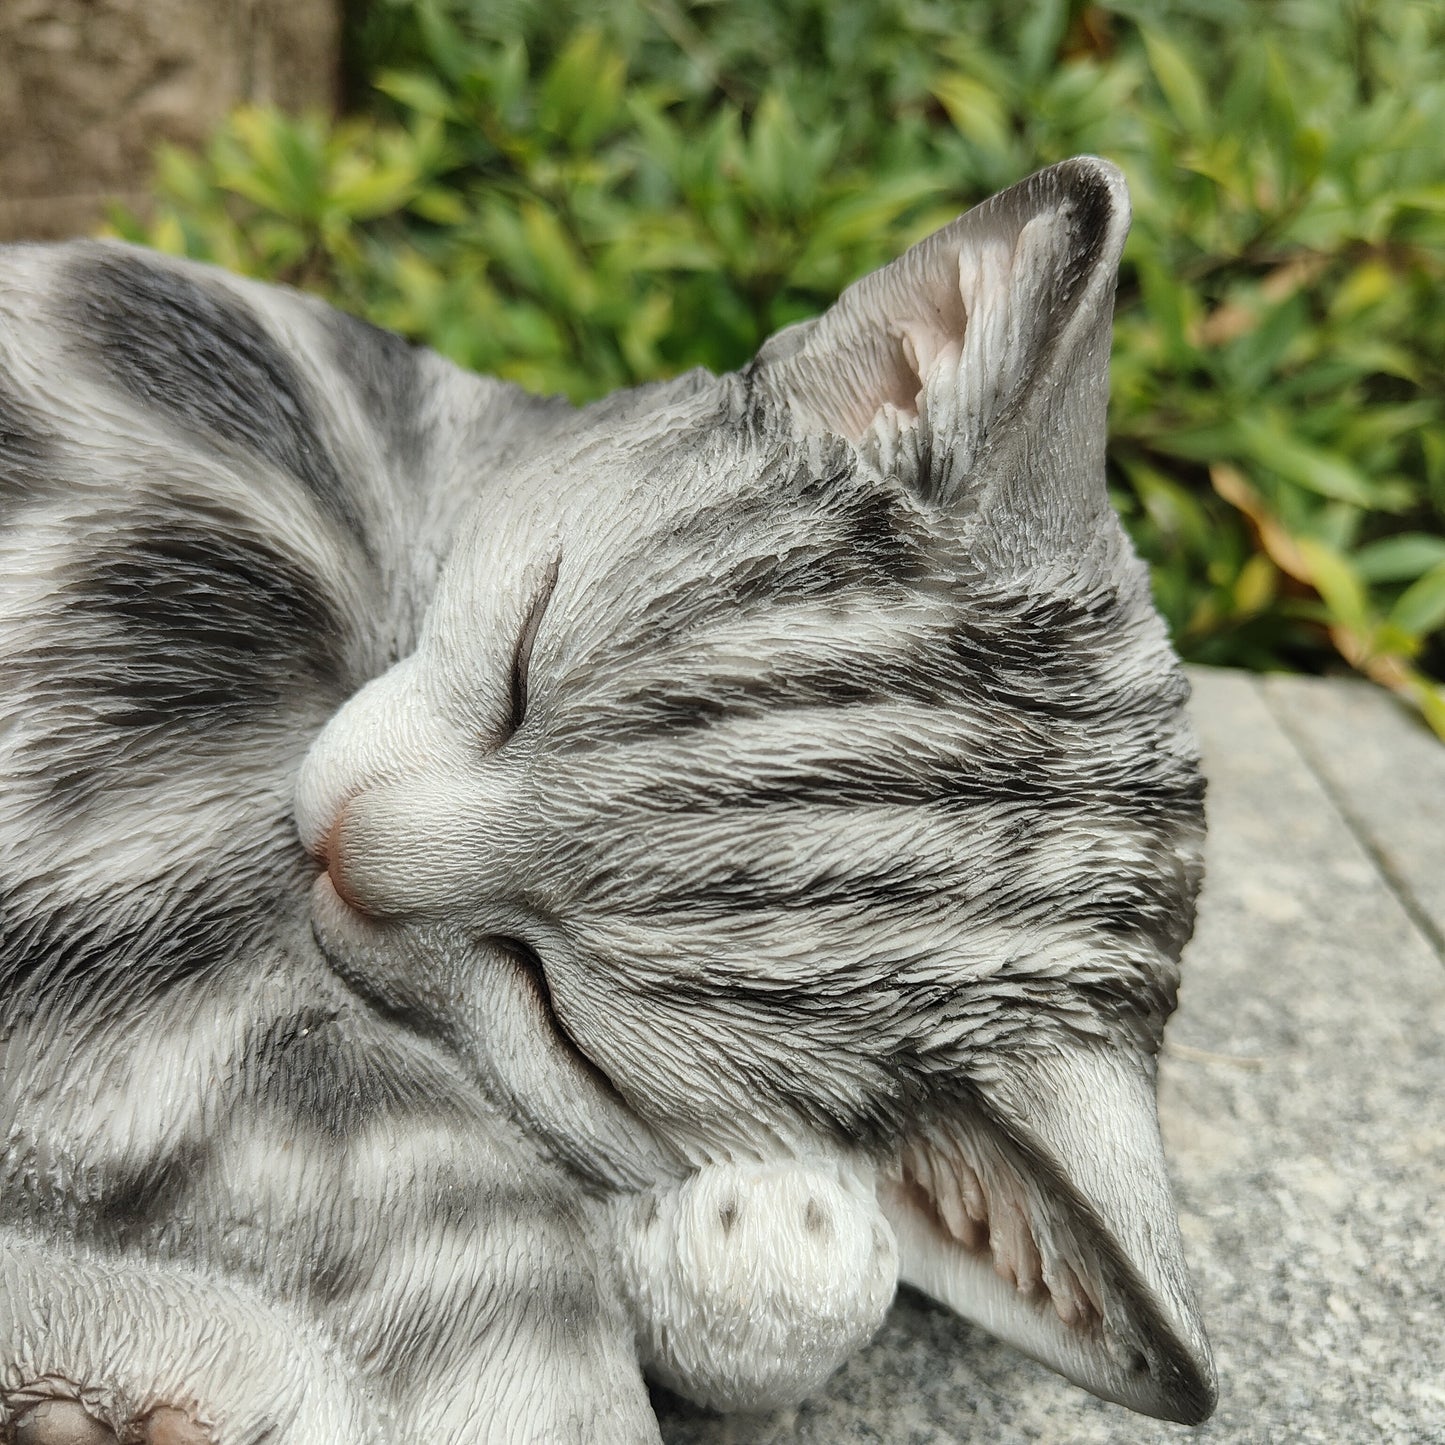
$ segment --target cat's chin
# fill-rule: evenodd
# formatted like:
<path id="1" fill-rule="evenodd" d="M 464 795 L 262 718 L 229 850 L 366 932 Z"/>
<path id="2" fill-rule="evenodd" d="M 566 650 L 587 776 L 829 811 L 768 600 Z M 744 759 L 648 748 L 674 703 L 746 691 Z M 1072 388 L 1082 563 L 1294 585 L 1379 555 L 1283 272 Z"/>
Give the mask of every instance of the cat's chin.
<path id="1" fill-rule="evenodd" d="M 311 904 L 313 934 L 326 964 L 363 1004 L 396 1026 L 419 1032 L 452 1052 L 492 1099 L 564 1165 L 596 1187 L 632 1190 L 678 1174 L 678 1159 L 628 1105 L 609 1078 L 562 1031 L 535 965 L 495 936 L 469 937 L 460 931 L 373 918 L 358 911 L 339 895 L 328 873 L 322 872 L 313 886 Z"/>
<path id="2" fill-rule="evenodd" d="M 387 927 L 364 915 L 340 896 L 329 872 L 323 871 L 312 884 L 311 901 L 312 935 L 325 962 L 347 987 L 371 1008 L 396 1022 L 419 1024 L 428 1012 L 403 992 L 389 986 L 384 973 L 373 966 L 378 952 L 386 944 L 380 935 Z"/>

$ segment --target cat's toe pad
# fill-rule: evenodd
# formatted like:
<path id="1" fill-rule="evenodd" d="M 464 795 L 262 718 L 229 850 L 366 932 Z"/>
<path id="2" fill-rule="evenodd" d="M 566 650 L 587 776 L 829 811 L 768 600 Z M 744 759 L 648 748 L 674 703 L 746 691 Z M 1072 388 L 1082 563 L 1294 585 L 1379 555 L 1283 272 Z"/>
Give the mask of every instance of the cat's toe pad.
<path id="1" fill-rule="evenodd" d="M 16 1445 L 116 1445 L 117 1436 L 108 1426 L 93 1416 L 78 1401 L 66 1399 L 40 1400 L 26 1407 L 16 1415 L 11 1425 L 9 1439 Z"/>
<path id="2" fill-rule="evenodd" d="M 125 1423 L 118 1432 L 93 1414 L 79 1401 L 67 1398 L 38 1399 L 20 1408 L 13 1417 L 6 1445 L 210 1445 L 211 1435 L 188 1411 L 161 1405 Z"/>

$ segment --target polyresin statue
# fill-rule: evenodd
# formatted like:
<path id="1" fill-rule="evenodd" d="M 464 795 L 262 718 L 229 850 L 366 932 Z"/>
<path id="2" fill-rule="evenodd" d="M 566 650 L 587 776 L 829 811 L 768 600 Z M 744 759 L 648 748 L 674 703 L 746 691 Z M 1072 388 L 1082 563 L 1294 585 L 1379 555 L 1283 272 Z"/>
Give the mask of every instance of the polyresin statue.
<path id="1" fill-rule="evenodd" d="M 1213 1406 L 1212 1369 L 1181 1255 L 1153 1106 L 1155 1060 L 1200 877 L 1202 790 L 1178 667 L 1103 485 L 1109 325 L 1128 197 L 1112 166 L 1081 158 L 1023 181 L 851 288 L 823 318 L 784 330 L 738 375 L 691 374 L 577 409 L 474 376 L 300 295 L 114 244 L 0 251 L 0 995 L 3 999 L 0 1387 L 17 1440 L 296 1445 L 657 1441 L 643 1374 L 723 1411 L 801 1399 L 873 1334 L 902 1278 L 1100 1394 L 1146 1412 L 1195 1422 Z"/>

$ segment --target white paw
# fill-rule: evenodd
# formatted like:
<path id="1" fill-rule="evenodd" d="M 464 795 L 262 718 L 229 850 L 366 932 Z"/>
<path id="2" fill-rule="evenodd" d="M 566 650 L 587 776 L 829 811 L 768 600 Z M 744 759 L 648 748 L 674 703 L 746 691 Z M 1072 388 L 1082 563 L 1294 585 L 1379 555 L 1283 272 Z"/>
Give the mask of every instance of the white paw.
<path id="1" fill-rule="evenodd" d="M 894 1295 L 897 1277 L 897 1242 L 878 1206 L 872 1175 L 835 1164 L 779 1163 L 704 1167 L 681 1184 L 631 1200 L 620 1231 L 623 1286 L 633 1312 L 643 1364 L 658 1381 L 694 1401 L 719 1409 L 754 1409 L 794 1402 L 806 1396 L 878 1329 Z"/>

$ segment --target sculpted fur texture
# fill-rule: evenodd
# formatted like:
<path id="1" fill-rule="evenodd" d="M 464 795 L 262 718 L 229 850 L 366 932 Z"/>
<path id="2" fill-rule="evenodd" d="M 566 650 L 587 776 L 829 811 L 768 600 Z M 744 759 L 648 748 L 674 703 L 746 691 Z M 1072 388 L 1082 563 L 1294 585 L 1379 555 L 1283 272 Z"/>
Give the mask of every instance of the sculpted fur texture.
<path id="1" fill-rule="evenodd" d="M 656 1441 L 644 1376 L 720 1410 L 800 1400 L 871 1336 L 904 1279 L 1102 1395 L 1149 1413 L 1197 1421 L 1213 1406 L 1213 1372 L 1183 1263 L 1153 1108 L 1154 1065 L 1200 876 L 1202 789 L 1180 673 L 1102 479 L 1110 317 L 1128 198 L 1113 167 L 1084 158 L 1025 180 L 850 289 L 824 317 L 782 332 L 738 375 L 692 374 L 576 409 L 476 377 L 301 295 L 122 246 L 88 242 L 0 251 L 0 920 L 0 1399 L 16 1440 L 259 1443 Z"/>

